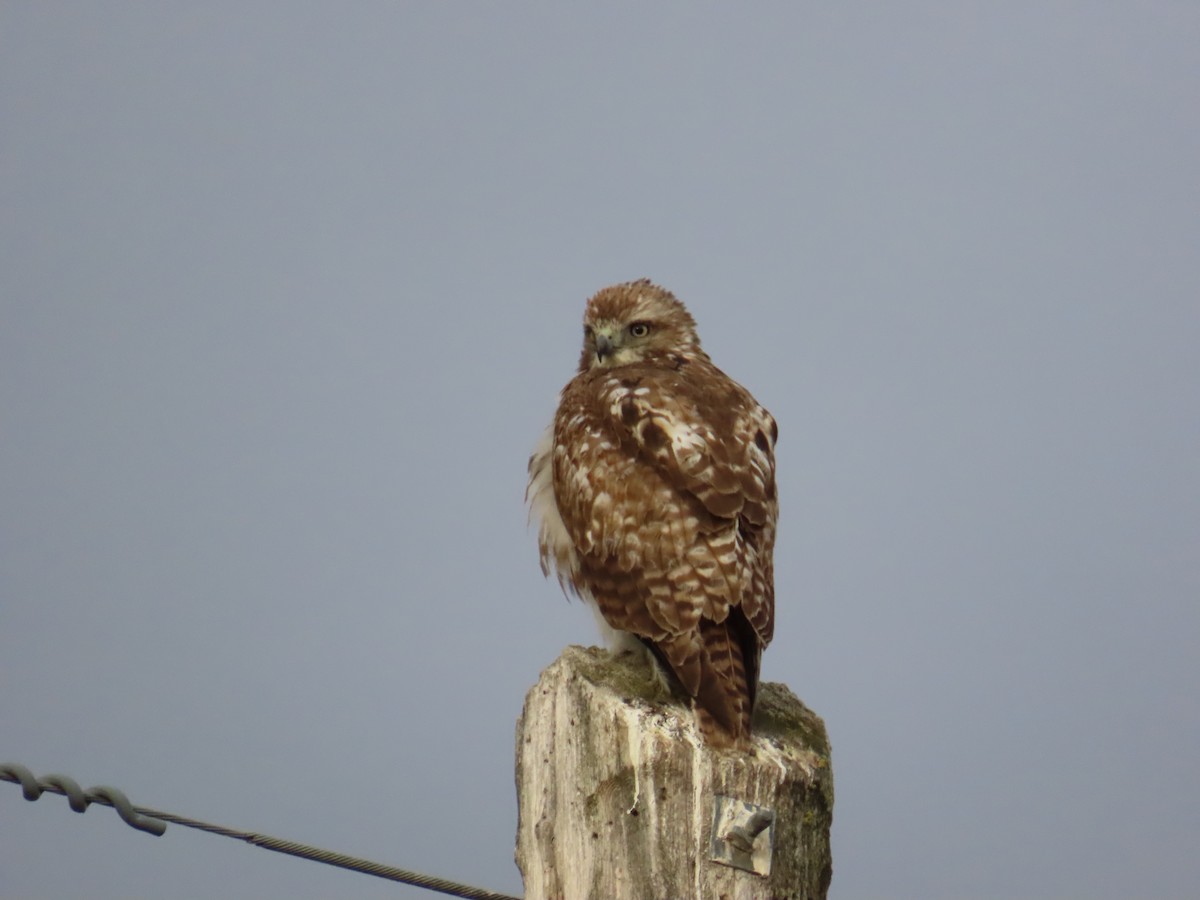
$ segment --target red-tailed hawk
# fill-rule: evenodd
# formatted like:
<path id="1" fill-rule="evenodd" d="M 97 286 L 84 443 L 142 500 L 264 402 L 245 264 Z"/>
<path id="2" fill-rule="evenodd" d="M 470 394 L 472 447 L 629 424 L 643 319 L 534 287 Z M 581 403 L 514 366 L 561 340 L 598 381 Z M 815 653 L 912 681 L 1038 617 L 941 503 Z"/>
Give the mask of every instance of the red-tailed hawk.
<path id="1" fill-rule="evenodd" d="M 671 293 L 645 279 L 600 290 L 586 305 L 582 353 L 577 374 L 562 390 L 556 416 L 530 459 L 527 497 L 537 518 L 543 572 L 555 567 L 560 582 L 594 607 L 613 649 L 647 646 L 693 700 L 703 735 L 711 744 L 747 746 L 762 651 L 773 635 L 773 552 L 777 513 L 774 452 L 778 429 L 772 416 L 742 387 L 716 368 L 700 345 L 692 316 Z"/>

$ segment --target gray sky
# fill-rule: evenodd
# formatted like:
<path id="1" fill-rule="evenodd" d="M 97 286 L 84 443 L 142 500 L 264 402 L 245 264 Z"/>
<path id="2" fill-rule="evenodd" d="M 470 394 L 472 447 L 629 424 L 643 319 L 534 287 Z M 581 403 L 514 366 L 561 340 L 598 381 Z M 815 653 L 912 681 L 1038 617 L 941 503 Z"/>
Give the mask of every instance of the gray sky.
<path id="1" fill-rule="evenodd" d="M 1200 7 L 1193 3 L 816 4 L 625 4 L 6 3 L 0 22 L 0 759 L 123 789 L 138 803 L 316 844 L 513 893 L 521 889 L 514 863 L 513 727 L 525 692 L 566 643 L 595 641 L 592 617 L 541 578 L 522 503 L 526 458 L 575 363 L 584 300 L 604 284 L 650 276 L 688 302 L 714 361 L 755 393 L 781 423 L 777 628 L 763 677 L 786 682 L 827 720 L 837 785 L 834 898 L 1173 898 L 1194 891 L 1200 872 L 1200 204 Z M 30 803 L 0 782 L 0 896 L 35 898 L 433 896 L 173 827 L 158 839 L 131 830 L 103 807 L 75 816 L 59 796 Z"/>

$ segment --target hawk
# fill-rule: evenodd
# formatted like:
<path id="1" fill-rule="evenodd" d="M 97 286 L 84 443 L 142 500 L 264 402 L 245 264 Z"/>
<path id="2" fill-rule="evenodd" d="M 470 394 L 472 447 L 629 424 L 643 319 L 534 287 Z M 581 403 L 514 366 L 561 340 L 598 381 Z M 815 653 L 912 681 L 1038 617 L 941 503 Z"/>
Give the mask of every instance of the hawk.
<path id="1" fill-rule="evenodd" d="M 527 495 L 531 516 L 537 518 L 542 570 L 593 607 L 609 645 L 616 651 L 646 647 L 692 699 L 704 739 L 714 746 L 748 746 L 762 650 L 772 640 L 774 611 L 773 548 L 778 510 L 774 453 L 778 432 L 774 419 L 747 390 L 718 369 L 701 348 L 693 317 L 673 294 L 645 279 L 604 288 L 588 301 L 584 318 L 584 339 L 577 374 L 562 390 L 556 414 L 530 459 Z"/>

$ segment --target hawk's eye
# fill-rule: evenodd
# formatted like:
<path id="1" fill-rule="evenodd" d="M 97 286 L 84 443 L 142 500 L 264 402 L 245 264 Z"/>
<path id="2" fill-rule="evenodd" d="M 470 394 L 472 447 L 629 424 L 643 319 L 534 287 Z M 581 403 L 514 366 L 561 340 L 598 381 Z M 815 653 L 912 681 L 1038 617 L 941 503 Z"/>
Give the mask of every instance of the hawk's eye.
<path id="1" fill-rule="evenodd" d="M 650 325 L 645 322 L 635 322 L 629 326 L 629 333 L 634 337 L 640 338 L 646 336 L 650 331 Z"/>

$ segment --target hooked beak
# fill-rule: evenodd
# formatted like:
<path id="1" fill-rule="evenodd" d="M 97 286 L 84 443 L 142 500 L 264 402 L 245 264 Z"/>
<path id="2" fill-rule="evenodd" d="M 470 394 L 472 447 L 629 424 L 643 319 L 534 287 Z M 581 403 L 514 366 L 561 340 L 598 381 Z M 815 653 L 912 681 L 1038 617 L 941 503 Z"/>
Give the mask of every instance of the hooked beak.
<path id="1" fill-rule="evenodd" d="M 609 335 L 602 333 L 597 333 L 595 337 L 595 352 L 598 361 L 602 362 L 614 353 L 615 348 L 612 340 Z"/>

